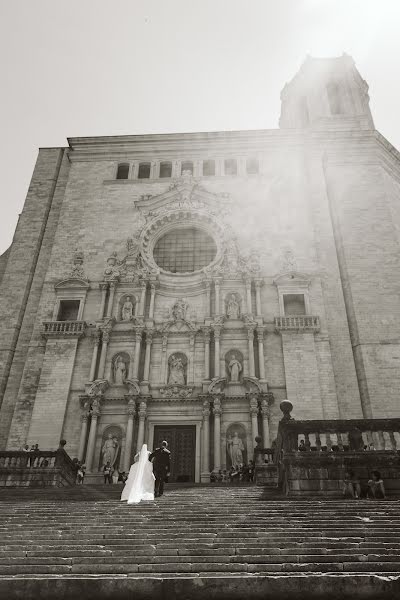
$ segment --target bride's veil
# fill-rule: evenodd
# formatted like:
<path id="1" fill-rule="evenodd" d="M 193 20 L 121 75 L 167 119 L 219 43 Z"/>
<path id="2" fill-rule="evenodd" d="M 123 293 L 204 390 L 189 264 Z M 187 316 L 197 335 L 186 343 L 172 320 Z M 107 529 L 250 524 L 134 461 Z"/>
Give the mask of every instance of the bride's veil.
<path id="1" fill-rule="evenodd" d="M 144 443 L 140 452 L 139 459 L 137 463 L 137 467 L 129 495 L 129 502 L 139 502 L 143 496 L 144 492 L 144 478 L 145 468 L 148 462 L 148 456 L 147 445 Z"/>

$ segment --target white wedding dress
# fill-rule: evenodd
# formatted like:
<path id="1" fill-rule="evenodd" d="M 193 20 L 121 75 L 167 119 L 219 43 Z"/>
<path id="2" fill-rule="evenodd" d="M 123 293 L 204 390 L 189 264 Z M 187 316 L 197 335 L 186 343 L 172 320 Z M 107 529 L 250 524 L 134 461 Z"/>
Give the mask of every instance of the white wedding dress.
<path id="1" fill-rule="evenodd" d="M 136 455 L 134 464 L 130 467 L 129 475 L 121 496 L 121 501 L 127 501 L 128 504 L 138 503 L 142 500 L 154 500 L 154 486 L 155 478 L 153 472 L 153 465 L 148 459 L 150 452 L 148 452 L 146 443 L 144 444 L 139 454 Z"/>

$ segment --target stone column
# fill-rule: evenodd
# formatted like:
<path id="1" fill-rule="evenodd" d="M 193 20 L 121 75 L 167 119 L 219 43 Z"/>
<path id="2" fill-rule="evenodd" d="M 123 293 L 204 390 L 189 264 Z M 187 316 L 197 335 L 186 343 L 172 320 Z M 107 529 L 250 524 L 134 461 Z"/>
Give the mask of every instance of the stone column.
<path id="1" fill-rule="evenodd" d="M 253 341 L 254 335 L 254 331 L 252 327 L 248 327 L 247 334 L 248 332 L 248 342 L 249 364 L 249 376 L 251 377 L 255 377 L 255 371 L 254 350 Z"/>
<path id="2" fill-rule="evenodd" d="M 146 343 L 145 358 L 144 371 L 143 380 L 148 383 L 149 379 L 150 365 L 151 352 L 152 338 L 153 334 L 151 331 L 147 331 L 146 334 Z"/>
<path id="3" fill-rule="evenodd" d="M 214 335 L 215 347 L 214 368 L 214 377 L 220 377 L 220 339 L 221 327 L 214 327 Z"/>
<path id="4" fill-rule="evenodd" d="M 261 300 L 261 287 L 263 282 L 261 279 L 257 279 L 256 281 L 255 279 L 256 300 L 256 313 L 257 317 L 262 315 Z"/>
<path id="5" fill-rule="evenodd" d="M 102 343 L 100 359 L 98 372 L 98 376 L 99 380 L 104 378 L 105 365 L 107 350 L 109 339 L 109 335 L 110 335 L 108 331 L 103 331 L 102 339 Z"/>
<path id="6" fill-rule="evenodd" d="M 214 401 L 214 472 L 219 471 L 221 467 L 221 413 L 222 415 L 221 401 L 219 398 L 215 398 Z"/>
<path id="7" fill-rule="evenodd" d="M 86 459 L 86 467 L 88 471 L 92 471 L 92 466 L 95 446 L 97 430 L 97 422 L 100 415 L 100 400 L 96 398 L 92 404 L 91 417 L 91 421 L 87 448 Z"/>
<path id="8" fill-rule="evenodd" d="M 99 329 L 96 329 L 94 333 L 94 344 L 91 364 L 89 377 L 89 381 L 91 382 L 95 380 L 96 368 L 97 363 L 98 351 L 100 343 L 100 333 Z"/>
<path id="9" fill-rule="evenodd" d="M 220 305 L 220 279 L 216 279 L 214 280 L 215 290 L 215 315 L 219 315 L 221 310 Z"/>
<path id="10" fill-rule="evenodd" d="M 108 303 L 107 310 L 107 317 L 111 317 L 112 313 L 113 306 L 115 293 L 116 286 L 116 282 L 110 282 L 110 290 Z"/>
<path id="11" fill-rule="evenodd" d="M 251 288 L 251 279 L 247 277 L 245 282 L 246 288 L 246 311 L 248 314 L 252 314 L 252 307 Z"/>
<path id="12" fill-rule="evenodd" d="M 149 314 L 149 318 L 152 319 L 154 318 L 154 314 L 155 296 L 156 287 L 155 283 L 151 283 L 150 285 L 151 293 L 150 299 Z"/>
<path id="13" fill-rule="evenodd" d="M 133 375 L 134 379 L 138 379 L 139 370 L 140 354 L 142 338 L 142 331 L 136 331 L 135 338 L 135 349 L 134 362 Z"/>
<path id="14" fill-rule="evenodd" d="M 262 422 L 263 436 L 263 448 L 270 448 L 271 446 L 270 436 L 269 425 L 270 410 L 268 402 L 263 398 L 261 405 Z"/>
<path id="15" fill-rule="evenodd" d="M 209 465 L 209 453 L 210 449 L 209 430 L 209 423 L 210 413 L 209 400 L 205 400 L 203 403 L 203 408 L 202 412 L 203 418 L 203 429 L 202 452 L 202 471 L 205 475 L 209 475 L 210 470 Z"/>
<path id="16" fill-rule="evenodd" d="M 80 440 L 79 442 L 78 457 L 79 460 L 82 461 L 84 457 L 84 452 L 87 434 L 88 420 L 88 411 L 85 409 L 81 416 L 81 423 L 82 423 L 81 427 Z"/>
<path id="17" fill-rule="evenodd" d="M 264 345 L 263 341 L 264 339 L 264 329 L 262 328 L 257 328 L 258 349 L 259 361 L 260 379 L 264 381 L 266 377 L 265 372 Z"/>
<path id="18" fill-rule="evenodd" d="M 147 282 L 146 281 L 142 281 L 140 282 L 141 292 L 139 308 L 139 314 L 140 316 L 144 316 L 145 306 L 145 300 L 146 294 Z"/>
<path id="19" fill-rule="evenodd" d="M 250 411 L 251 419 L 252 435 L 252 439 L 254 448 L 256 444 L 255 439 L 258 435 L 258 403 L 257 398 L 253 397 L 250 400 Z"/>
<path id="20" fill-rule="evenodd" d="M 127 408 L 127 413 L 128 417 L 126 433 L 125 449 L 124 460 L 124 470 L 127 474 L 129 471 L 131 463 L 131 455 L 133 436 L 133 430 L 134 418 L 136 410 L 136 404 L 134 398 L 130 397 Z"/>
<path id="21" fill-rule="evenodd" d="M 167 384 L 168 373 L 167 372 L 167 352 L 168 336 L 163 334 L 162 339 L 162 347 L 161 368 L 161 376 L 160 378 L 162 383 Z"/>
<path id="22" fill-rule="evenodd" d="M 147 408 L 146 402 L 142 400 L 140 403 L 139 408 L 139 421 L 138 434 L 136 452 L 140 452 L 141 449 L 144 442 L 144 433 L 145 423 Z"/>
<path id="23" fill-rule="evenodd" d="M 194 383 L 194 370 L 195 348 L 195 335 L 196 334 L 192 333 L 189 338 L 189 347 L 190 367 L 188 371 L 188 382 L 187 380 L 188 385 L 193 385 Z"/>
<path id="24" fill-rule="evenodd" d="M 205 316 L 211 316 L 211 281 L 207 279 L 204 282 L 206 289 L 206 301 Z"/>
<path id="25" fill-rule="evenodd" d="M 210 331 L 207 327 L 207 329 L 203 329 L 204 339 L 204 377 L 205 381 L 210 379 Z"/>
<path id="26" fill-rule="evenodd" d="M 102 320 L 104 316 L 104 311 L 106 298 L 106 294 L 108 287 L 109 283 L 101 283 L 100 282 L 99 287 L 101 291 L 101 302 L 98 316 L 99 320 Z"/>

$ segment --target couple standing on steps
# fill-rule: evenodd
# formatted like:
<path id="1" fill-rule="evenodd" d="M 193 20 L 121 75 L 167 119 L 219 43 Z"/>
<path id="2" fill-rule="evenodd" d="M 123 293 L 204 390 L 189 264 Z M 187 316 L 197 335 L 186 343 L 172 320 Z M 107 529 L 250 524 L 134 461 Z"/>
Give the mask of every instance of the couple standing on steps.
<path id="1" fill-rule="evenodd" d="M 160 447 L 156 448 L 151 454 L 147 449 L 147 444 L 143 445 L 141 451 L 134 457 L 134 463 L 130 469 L 129 475 L 121 496 L 121 500 L 127 500 L 128 504 L 138 503 L 142 500 L 154 500 L 154 498 L 163 495 L 164 488 L 164 484 L 170 473 L 170 453 L 167 442 L 163 441 Z"/>

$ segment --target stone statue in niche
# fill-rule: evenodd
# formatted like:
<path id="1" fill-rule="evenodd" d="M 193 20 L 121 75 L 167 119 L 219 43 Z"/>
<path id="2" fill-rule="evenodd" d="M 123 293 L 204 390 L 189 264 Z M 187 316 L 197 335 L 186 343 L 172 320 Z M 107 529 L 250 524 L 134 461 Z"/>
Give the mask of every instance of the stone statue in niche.
<path id="1" fill-rule="evenodd" d="M 130 297 L 128 296 L 125 301 L 122 307 L 121 313 L 121 317 L 123 321 L 129 321 L 132 319 L 133 315 L 133 309 L 134 307 Z"/>
<path id="2" fill-rule="evenodd" d="M 117 457 L 119 449 L 119 445 L 118 440 L 115 436 L 113 437 L 112 433 L 109 433 L 107 439 L 104 443 L 102 450 L 102 461 L 104 466 L 109 462 L 112 468 L 113 467 Z"/>
<path id="3" fill-rule="evenodd" d="M 187 302 L 182 298 L 179 298 L 175 303 L 172 308 L 172 316 L 174 320 L 185 320 L 186 318 L 186 313 L 189 306 Z"/>
<path id="4" fill-rule="evenodd" d="M 183 362 L 182 358 L 176 355 L 173 355 L 170 360 L 170 370 L 168 382 L 169 385 L 185 385 L 185 366 Z"/>
<path id="5" fill-rule="evenodd" d="M 235 354 L 231 354 L 230 360 L 228 364 L 228 368 L 230 376 L 230 381 L 234 383 L 235 383 L 239 382 L 240 376 L 240 374 L 242 370 L 242 366 L 239 360 L 237 359 Z"/>
<path id="6" fill-rule="evenodd" d="M 122 385 L 123 385 L 127 375 L 127 371 L 126 364 L 122 356 L 118 356 L 115 361 L 114 364 L 114 380 L 115 384 Z"/>
<path id="7" fill-rule="evenodd" d="M 227 317 L 230 319 L 238 319 L 240 315 L 240 306 L 234 293 L 232 293 L 229 298 L 227 302 Z"/>
<path id="8" fill-rule="evenodd" d="M 232 436 L 228 436 L 227 441 L 227 447 L 228 453 L 231 459 L 232 466 L 238 466 L 243 464 L 243 457 L 244 447 L 243 442 L 239 436 L 237 431 L 235 431 Z"/>

